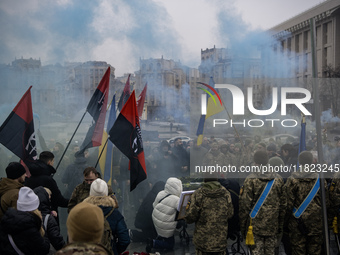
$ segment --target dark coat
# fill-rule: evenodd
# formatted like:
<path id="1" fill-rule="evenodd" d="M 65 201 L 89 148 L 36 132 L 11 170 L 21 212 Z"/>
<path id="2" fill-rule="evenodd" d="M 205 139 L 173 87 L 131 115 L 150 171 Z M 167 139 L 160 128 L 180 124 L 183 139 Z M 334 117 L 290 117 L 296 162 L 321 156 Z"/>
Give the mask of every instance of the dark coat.
<path id="1" fill-rule="evenodd" d="M 45 228 L 45 236 L 47 236 L 55 250 L 60 250 L 65 244 L 63 237 L 60 233 L 60 229 L 58 224 L 56 220 L 51 214 L 51 206 L 48 193 L 46 191 L 42 186 L 40 186 L 36 188 L 35 187 L 34 191 L 37 195 L 38 196 L 40 201 L 39 210 L 41 211 L 43 219 L 43 224 L 45 221 L 46 215 L 50 214 L 49 215 L 47 222 L 47 228 Z"/>
<path id="2" fill-rule="evenodd" d="M 84 179 L 83 175 L 83 171 L 89 166 L 85 157 L 82 157 L 78 156 L 77 158 L 76 156 L 74 163 L 71 164 L 67 166 L 63 175 L 62 179 L 62 183 L 67 184 L 67 188 L 64 195 L 67 197 L 71 197 L 72 193 L 76 187 L 78 185 L 82 183 Z"/>
<path id="3" fill-rule="evenodd" d="M 130 239 L 129 234 L 124 218 L 117 208 L 118 207 L 114 199 L 108 196 L 90 196 L 83 201 L 99 206 L 103 210 L 104 217 L 112 211 L 112 213 L 106 218 L 110 225 L 113 234 L 117 240 L 113 247 L 112 246 L 115 255 L 121 254 L 127 248 L 130 243 Z"/>
<path id="4" fill-rule="evenodd" d="M 40 218 L 36 215 L 30 212 L 26 212 L 18 211 L 13 208 L 9 208 L 3 217 L 1 222 L 0 235 L 0 254 L 4 254 L 9 255 L 13 254 L 17 255 L 8 238 L 8 234 L 12 235 L 14 242 L 19 249 L 26 255 L 35 254 L 39 255 L 42 254 L 46 254 L 49 252 L 50 246 L 49 240 L 45 237 L 41 237 L 40 230 L 42 222 Z"/>
<path id="5" fill-rule="evenodd" d="M 32 177 L 26 179 L 25 185 L 33 189 L 39 186 L 47 187 L 51 190 L 52 194 L 51 199 L 52 209 L 56 211 L 60 207 L 66 208 L 68 204 L 69 199 L 64 198 L 59 189 L 56 182 L 52 176 L 56 171 L 52 166 L 48 165 L 42 161 L 38 160 L 28 166 Z"/>
<path id="6" fill-rule="evenodd" d="M 156 231 L 153 222 L 152 218 L 153 206 L 153 202 L 154 202 L 157 195 L 161 190 L 164 190 L 165 183 L 162 181 L 158 181 L 160 182 L 155 183 L 151 190 L 145 197 L 142 203 L 137 212 L 134 224 L 136 228 L 143 230 L 154 230 L 155 233 Z"/>

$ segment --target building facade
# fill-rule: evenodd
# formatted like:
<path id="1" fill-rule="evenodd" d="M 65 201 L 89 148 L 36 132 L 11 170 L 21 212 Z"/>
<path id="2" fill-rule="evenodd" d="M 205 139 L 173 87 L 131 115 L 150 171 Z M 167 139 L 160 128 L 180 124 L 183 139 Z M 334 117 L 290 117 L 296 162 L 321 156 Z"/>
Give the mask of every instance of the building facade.
<path id="1" fill-rule="evenodd" d="M 189 119 L 190 107 L 190 100 L 198 100 L 198 95 L 193 87 L 199 79 L 199 74 L 197 69 L 191 68 L 184 66 L 179 62 L 172 60 L 164 59 L 163 57 L 159 59 L 140 59 L 140 69 L 135 74 L 135 81 L 136 97 L 140 94 L 146 84 L 148 85 L 147 89 L 146 102 L 145 106 L 147 110 L 147 120 L 160 120 L 174 122 L 181 122 Z"/>

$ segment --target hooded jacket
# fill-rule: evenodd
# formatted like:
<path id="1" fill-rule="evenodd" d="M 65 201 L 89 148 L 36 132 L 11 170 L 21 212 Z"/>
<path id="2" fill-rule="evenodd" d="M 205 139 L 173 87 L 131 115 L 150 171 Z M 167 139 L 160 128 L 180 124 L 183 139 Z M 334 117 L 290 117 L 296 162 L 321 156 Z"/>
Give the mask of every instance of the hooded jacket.
<path id="1" fill-rule="evenodd" d="M 113 234 L 117 240 L 116 242 L 113 242 L 113 250 L 115 255 L 119 254 L 126 250 L 126 249 L 130 243 L 130 239 L 128 230 L 123 215 L 117 210 L 118 206 L 115 200 L 109 196 L 90 196 L 83 201 L 89 203 L 99 206 L 102 209 L 104 216 L 110 225 Z M 110 214 L 111 210 L 113 212 Z M 111 214 L 108 216 L 106 215 Z"/>
<path id="2" fill-rule="evenodd" d="M 182 192 L 182 183 L 179 179 L 171 177 L 166 182 L 164 190 L 160 191 L 157 195 L 153 205 L 152 219 L 158 235 L 162 237 L 168 238 L 173 236 L 176 228 L 177 222 L 175 219 L 179 202 L 179 198 Z"/>
<path id="3" fill-rule="evenodd" d="M 55 218 L 51 215 L 49 215 L 47 222 L 47 228 L 45 228 L 45 236 L 47 236 L 55 250 L 60 250 L 65 244 L 63 237 L 60 233 L 60 229 L 58 224 Z M 39 207 L 40 212 L 41 210 L 43 224 L 45 220 L 47 214 L 51 214 L 51 206 L 49 196 L 45 189 L 41 186 L 38 187 L 34 189 L 35 194 L 39 197 L 40 204 Z"/>
<path id="4" fill-rule="evenodd" d="M 8 178 L 2 178 L 0 182 L 0 195 L 1 199 L 0 220 L 8 208 L 12 207 L 16 208 L 16 204 L 18 197 L 19 189 L 24 186 L 24 185 L 18 182 Z"/>
<path id="5" fill-rule="evenodd" d="M 13 240 L 17 247 L 26 255 L 34 254 L 36 255 L 43 254 L 43 255 L 48 253 L 50 248 L 50 241 L 45 237 L 41 237 L 40 230 L 42 222 L 40 218 L 36 215 L 32 213 L 28 212 L 18 211 L 13 208 L 9 208 L 3 217 L 1 222 L 0 241 L 0 254 L 4 254 L 9 255 L 13 254 L 17 255 L 8 238 L 8 234 L 12 235 Z"/>
<path id="6" fill-rule="evenodd" d="M 287 203 L 283 179 L 276 173 L 269 172 L 265 173 L 253 173 L 248 176 L 244 182 L 244 184 L 240 192 L 239 209 L 240 225 L 241 233 L 245 236 L 248 230 L 250 218 L 250 214 L 268 182 L 274 179 L 273 185 L 265 200 L 255 218 L 252 219 L 253 233 L 257 235 L 268 236 L 274 236 L 281 232 L 282 232 Z"/>
<path id="7" fill-rule="evenodd" d="M 222 252 L 226 250 L 227 246 L 228 223 L 228 219 L 232 217 L 234 212 L 230 193 L 217 181 L 209 181 L 211 182 L 206 182 L 192 194 L 190 201 L 190 205 L 186 212 L 185 219 L 187 223 L 195 223 L 195 227 L 193 241 L 196 248 L 203 252 Z"/>
<path id="8" fill-rule="evenodd" d="M 31 164 L 29 165 L 30 173 L 31 173 L 31 177 L 26 179 L 25 185 L 33 189 L 39 186 L 42 186 L 50 189 L 52 193 L 51 199 L 52 207 L 53 210 L 57 210 L 58 207 L 67 207 L 68 203 L 68 199 L 64 198 L 61 193 L 58 187 L 56 182 L 53 178 L 52 176 L 56 171 L 52 166 L 48 165 L 45 162 L 38 160 Z"/>

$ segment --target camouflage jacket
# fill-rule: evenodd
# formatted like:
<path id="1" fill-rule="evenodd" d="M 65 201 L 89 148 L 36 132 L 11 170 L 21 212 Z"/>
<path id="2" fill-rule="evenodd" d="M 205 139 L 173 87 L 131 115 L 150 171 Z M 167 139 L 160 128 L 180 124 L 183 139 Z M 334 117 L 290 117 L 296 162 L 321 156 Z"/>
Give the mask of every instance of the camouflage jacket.
<path id="1" fill-rule="evenodd" d="M 340 211 L 340 172 L 339 172 L 335 174 L 332 180 L 332 182 L 329 188 L 329 197 L 330 201 L 329 216 L 330 220 L 333 220 L 334 217 L 337 216 L 339 220 L 337 221 L 340 223 L 339 213 Z"/>
<path id="2" fill-rule="evenodd" d="M 290 231 L 296 231 L 298 228 L 302 233 L 301 228 L 303 228 L 306 235 L 318 235 L 322 234 L 323 229 L 322 214 L 322 210 L 320 188 L 319 190 L 314 198 L 301 216 L 299 221 L 294 217 L 292 212 L 294 207 L 297 208 L 299 207 L 308 195 L 315 183 L 318 176 L 318 173 L 302 172 L 294 172 L 287 180 L 286 185 L 285 183 L 287 194 L 287 207 L 286 222 Z M 326 194 L 326 205 L 328 208 L 329 202 L 329 198 L 327 189 L 325 190 Z M 327 187 L 327 184 L 325 180 L 325 187 Z"/>
<path id="3" fill-rule="evenodd" d="M 232 217 L 234 212 L 230 193 L 217 181 L 203 183 L 203 186 L 198 189 L 192 194 L 189 208 L 187 209 L 185 219 L 187 223 L 195 223 L 195 227 L 193 241 L 196 248 L 204 252 L 218 252 L 225 251 L 227 244 L 228 219 Z"/>
<path id="4" fill-rule="evenodd" d="M 219 164 L 220 165 L 224 165 L 225 163 L 225 155 L 219 151 L 215 152 L 213 152 L 210 150 L 204 157 L 203 161 L 203 165 L 207 165 L 207 166 Z"/>
<path id="5" fill-rule="evenodd" d="M 260 173 L 251 173 L 246 179 L 243 186 L 240 191 L 239 204 L 239 216 L 241 233 L 245 236 L 247 232 L 250 221 L 250 213 L 261 195 L 267 183 L 271 180 L 275 179 L 272 187 L 256 216 L 252 219 L 253 233 L 258 235 L 267 236 L 272 236 L 282 232 L 286 207 L 287 203 L 283 180 L 277 173 L 268 173 L 264 174 Z"/>
<path id="6" fill-rule="evenodd" d="M 91 185 L 85 182 L 84 182 L 76 186 L 76 187 L 72 193 L 71 197 L 68 204 L 68 212 L 76 205 L 81 202 L 88 197 L 89 197 L 90 191 L 90 187 Z M 110 185 L 108 185 L 108 195 L 110 196 L 114 194 Z"/>
<path id="7" fill-rule="evenodd" d="M 56 252 L 56 255 L 72 255 L 70 254 L 77 255 L 110 255 L 110 252 L 100 244 L 88 243 L 70 243 L 62 248 L 62 249 Z"/>

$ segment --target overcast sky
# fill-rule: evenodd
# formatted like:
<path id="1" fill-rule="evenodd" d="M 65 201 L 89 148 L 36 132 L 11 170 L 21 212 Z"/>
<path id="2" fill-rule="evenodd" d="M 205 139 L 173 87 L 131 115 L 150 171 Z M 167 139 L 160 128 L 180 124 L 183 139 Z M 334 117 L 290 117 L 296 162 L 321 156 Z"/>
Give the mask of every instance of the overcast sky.
<path id="1" fill-rule="evenodd" d="M 94 1 L 76 0 L 0 0 L 0 63 L 9 64 L 16 58 L 28 58 L 41 59 L 43 65 L 69 62 L 105 61 L 116 68 L 116 77 L 139 69 L 139 58 L 163 58 L 178 60 L 191 67 L 198 67 L 200 60 L 200 50 L 212 47 L 238 49 L 244 52 L 252 43 L 260 40 L 258 36 L 265 30 L 278 24 L 322 2 L 321 0 L 184 0 L 100 0 Z"/>

